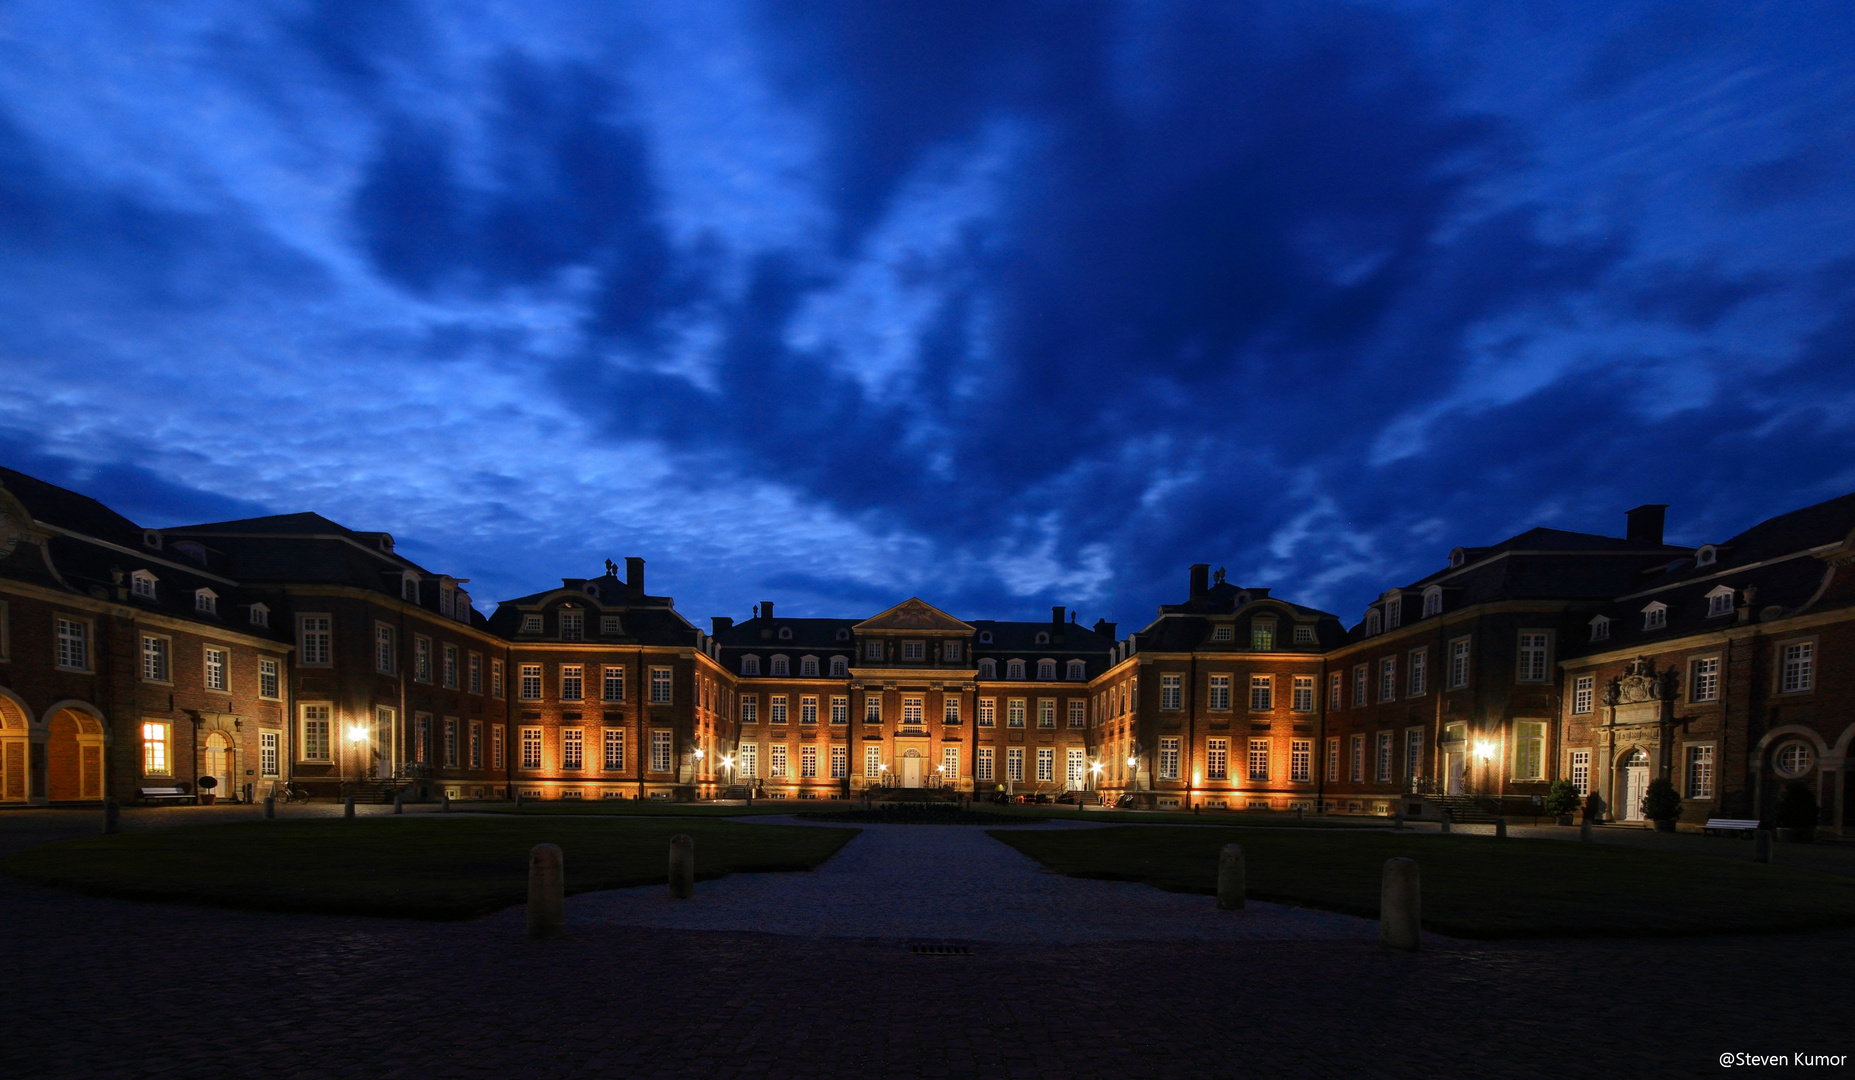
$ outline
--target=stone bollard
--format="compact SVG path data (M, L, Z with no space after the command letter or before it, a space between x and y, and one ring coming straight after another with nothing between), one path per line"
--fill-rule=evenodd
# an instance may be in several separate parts
M1771 863L1772 839L1773 835L1770 830L1760 829L1755 831L1752 858L1755 863Z
M1403 829L1405 825L1405 814L1401 808L1394 813L1394 829Z
M1504 817L1496 817L1494 836L1498 839L1507 839L1507 819Z
M441 794L441 812L446 813L451 812L451 798L448 789Z
M275 796L266 796L263 801L264 818L269 819L274 819L276 815L275 810Z
M1421 920L1419 867L1415 860L1404 858L1391 858L1385 864L1381 883L1380 940L1382 947L1404 951L1418 951L1420 947Z
M403 814L404 791L400 790L395 792L393 799L393 813L397 815Z
M344 802L344 817L348 819L352 819L356 817L355 806L355 797L351 794L345 797Z
M1296 822L1300 822L1303 821L1303 808L1297 805L1294 809Z
M1593 824L1591 818L1587 815L1582 818L1579 829L1579 838L1581 842L1591 842L1593 837Z
M1440 815L1440 833L1447 834L1451 832L1452 824L1452 815L1446 810Z
M678 834L671 839L669 849L668 890L672 899L688 899L693 897L695 864L693 839L686 834Z
M1217 881L1218 908L1225 910L1244 909L1246 901L1246 865L1241 846L1237 844L1227 844L1222 849L1219 859Z
M102 831L106 835L120 833L120 805L115 797L107 797L104 804Z
M530 940L555 937L564 935L564 872L562 851L557 845L544 843L535 846L530 853L526 935Z
M523 803L521 790L517 789L514 793L514 806L517 810L521 809Z

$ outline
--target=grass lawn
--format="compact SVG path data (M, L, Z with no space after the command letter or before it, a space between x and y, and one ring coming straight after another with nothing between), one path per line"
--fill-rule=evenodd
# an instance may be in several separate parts
M720 805L701 803L682 803L665 800L528 800L518 810L512 802L504 800L468 801L453 799L452 810L459 813L552 816L603 816L658 818L668 817L721 818L785 813L784 804ZM807 807L819 805L808 801Z
M809 870L844 846L857 830L744 825L720 821L644 817L614 820L526 814L504 818L403 816L379 818L271 820L167 828L66 841L22 851L0 863L1 869L29 880L96 894L275 910L440 919L466 918L525 902L528 852L536 843L551 842L563 848L566 891L572 893L666 882L669 837L686 832L695 840L697 878L711 879L733 872Z
M1214 893L1218 854L1226 842L1243 845L1251 897L1377 918L1381 873L1385 859L1401 856L1416 859L1421 870L1423 925L1433 931L1468 938L1556 936L1652 936L1781 931L1855 925L1855 880L1805 870L1682 853L1646 851L1601 844L1434 834L1159 827L1046 832L993 831L988 834L1054 870L1071 876L1140 881L1171 891Z

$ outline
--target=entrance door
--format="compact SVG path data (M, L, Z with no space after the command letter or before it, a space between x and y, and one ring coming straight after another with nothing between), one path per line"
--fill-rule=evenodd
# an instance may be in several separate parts
M1446 795L1461 796L1464 792L1465 760L1466 756L1463 752L1455 751L1446 754Z
M911 749L906 752L901 760L901 783L904 788L921 788L923 779L923 760L917 750Z
M1644 820L1641 806L1649 780L1649 763L1647 754L1639 749L1628 756L1623 765L1624 779L1624 800L1621 817L1627 821L1640 821Z
M213 790L216 797L230 801L234 794L231 787L232 765L232 754L230 740L221 732L210 732L206 739L203 775L210 775L216 778L217 785Z

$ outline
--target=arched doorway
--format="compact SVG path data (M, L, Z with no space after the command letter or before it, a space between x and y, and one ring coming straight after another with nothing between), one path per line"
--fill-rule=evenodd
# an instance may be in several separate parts
M29 801L28 764L30 749L30 739L27 715L18 705L4 696L0 696L0 802L21 803Z
M923 770L924 760L918 750L911 748L905 752L900 762L901 786L905 788L919 788L923 786Z
M1618 820L1631 821L1644 821L1641 805L1650 779L1650 763L1648 754L1639 747L1622 755L1617 768L1617 783L1614 789L1622 795L1621 804L1612 808Z
M206 736L201 776L212 775L217 781L213 790L217 799L231 800L234 795L232 784L234 757L231 740L221 731L212 731Z
M54 714L47 726L47 797L53 802L100 801L104 796L103 755L103 726L98 718L74 708L63 708Z

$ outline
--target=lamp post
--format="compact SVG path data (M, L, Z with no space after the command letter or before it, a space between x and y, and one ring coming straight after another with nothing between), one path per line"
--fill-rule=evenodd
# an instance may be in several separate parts
M722 765L727 769L728 781L729 785L733 787L734 781L734 759L733 755L725 755L721 760Z
M351 724L348 729L348 737L352 745L352 751L356 766L356 775L357 785L364 777L364 760L363 756L368 738L368 733L365 727L359 724Z

